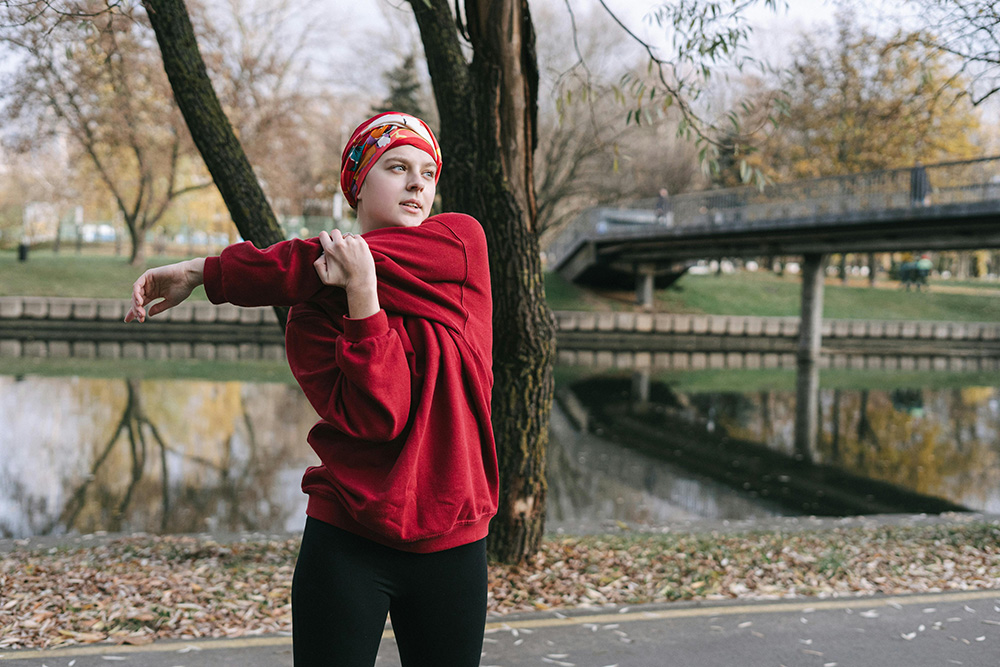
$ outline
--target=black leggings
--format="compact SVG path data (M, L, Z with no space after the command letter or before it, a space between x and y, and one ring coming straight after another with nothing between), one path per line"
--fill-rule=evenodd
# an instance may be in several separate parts
M295 667L369 667L374 666L388 611L403 667L474 667L480 663L485 623L487 573L485 540L431 554L415 554L386 547L312 518L307 518L292 585L293 649Z

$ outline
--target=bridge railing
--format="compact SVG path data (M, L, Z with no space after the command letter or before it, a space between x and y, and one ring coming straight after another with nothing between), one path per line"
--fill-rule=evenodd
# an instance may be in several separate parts
M670 198L670 216L656 217L656 199L639 200L625 207L592 209L585 212L549 245L548 252L553 266L558 266L585 240L604 237L631 238L704 228L737 228L780 224L792 220L950 204L1000 200L1000 156L991 157L853 174L768 185L762 189L751 186L686 193Z

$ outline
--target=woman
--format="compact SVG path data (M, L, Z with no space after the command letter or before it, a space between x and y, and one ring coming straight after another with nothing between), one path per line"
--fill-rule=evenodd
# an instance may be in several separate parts
M151 315L182 302L198 284L204 284L210 301L248 306L291 306L286 329L286 352L292 372L321 419L307 436L321 463L306 470L301 487L309 495L306 524L291 590L295 665L373 665L388 611L403 665L479 665L486 606L485 535L497 505L497 468L490 416L492 340L492 312L487 250L482 228L472 217L459 214L429 215L442 165L437 140L424 122L408 114L388 113L368 119L355 130L342 155L341 187L348 202L356 209L362 235L320 234L318 239L288 241L260 250L247 243L232 245L220 255L149 270L134 283L129 322Z

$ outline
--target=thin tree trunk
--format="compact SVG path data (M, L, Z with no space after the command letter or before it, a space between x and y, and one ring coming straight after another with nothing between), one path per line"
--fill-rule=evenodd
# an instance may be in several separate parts
M232 219L243 238L262 248L284 240L284 236L250 163L223 110L207 73L187 10L183 0L143 0L161 52L164 66L175 98L194 141L224 201ZM279 324L284 328L287 315L287 308L274 307Z
M543 274L536 231L532 157L536 146L537 76L533 27L525 0L468 0L466 4L470 35L475 54L471 67L476 98L479 152L480 211L490 246L494 304L494 377L493 415L502 483L498 515L492 524L488 543L492 556L504 562L518 562L538 551L544 528L546 489L545 460L554 387L555 325L545 298Z
M196 145L225 202L232 219L243 237L259 247L265 247L284 240L284 236L254 172L214 91L198 47L192 25L183 0L143 0L144 4L155 32L172 90Z
M131 241L130 265L134 266L139 266L145 262L146 254L145 230L137 228L138 222L126 225Z
M834 395L832 409L832 435L831 458L833 463L841 464L841 453L840 442L841 438L840 429L841 397L841 389L834 389Z

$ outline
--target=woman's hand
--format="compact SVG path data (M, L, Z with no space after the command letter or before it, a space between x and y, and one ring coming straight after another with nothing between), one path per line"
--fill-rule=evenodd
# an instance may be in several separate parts
M367 283L375 283L375 268L373 258L365 240L359 235L341 235L340 231L335 229L332 234L322 230L318 236L325 253L314 264L321 281L326 285L342 287L346 290Z
M196 287L203 283L205 258L200 258L146 270L133 285L131 306L124 319L125 323L135 320L143 323L147 316L153 316L184 301ZM148 308L148 313L145 306L157 299L164 299Z
M340 231L335 229L330 235L325 231L320 232L319 239L324 251L322 256L314 262L314 267L323 284L345 288L351 318L364 318L379 312L376 277L374 260L365 240L359 235L341 235Z

